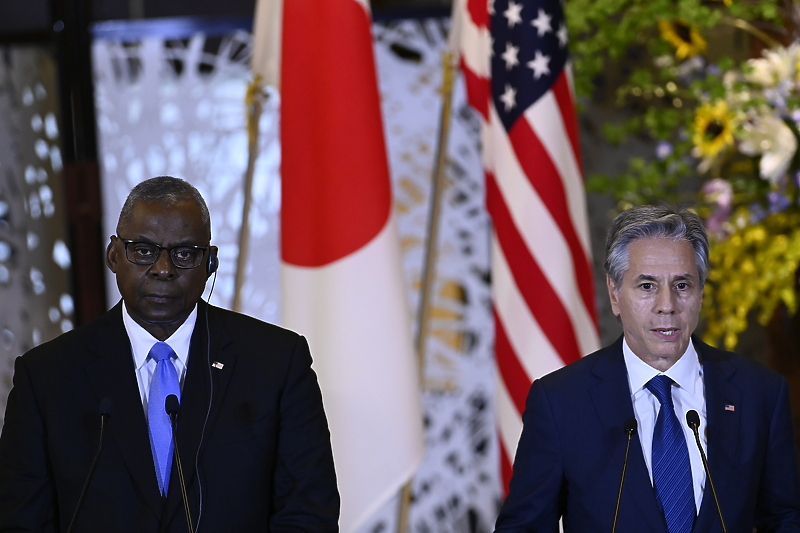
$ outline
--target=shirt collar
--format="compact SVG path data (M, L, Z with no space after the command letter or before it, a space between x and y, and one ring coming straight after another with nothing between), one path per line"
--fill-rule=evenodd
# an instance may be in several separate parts
M153 345L159 341L131 318L123 301L122 306L123 322L131 344L135 366L137 370L147 363L148 354ZM188 361L189 347L192 335L197 318L197 306L196 304L189 316L169 338L165 340L173 350L179 360L185 367Z
M648 381L657 375L664 374L671 378L679 387L686 389L689 393L694 394L698 380L696 378L701 372L701 366L691 338L686 350L676 363L665 372L661 372L646 363L633 353L623 336L623 354L627 370L631 394L634 395L641 390Z

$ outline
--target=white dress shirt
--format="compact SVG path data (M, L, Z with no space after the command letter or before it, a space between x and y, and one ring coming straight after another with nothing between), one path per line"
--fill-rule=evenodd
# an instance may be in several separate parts
M147 402L151 380L157 365L156 361L148 356L150 349L159 341L131 318L123 301L123 322L130 341L139 389L145 416L147 420ZM166 341L176 354L177 358L172 360L178 375L180 386L182 391L189 355L189 347L197 316L197 305L184 322Z
M700 417L700 436L704 451L707 451L706 424L706 410L702 367L691 340L686 351L676 363L665 372L661 372L647 364L634 354L623 338L623 351L635 415L638 425L638 433L642 447L647 468L652 482L652 448L653 432L660 405L658 400L644 385L656 375L665 374L677 384L671 388L676 415L685 435L690 459L696 508L700 509L706 477L700 454L696 444L694 435L686 422L686 412L693 409L697 411Z

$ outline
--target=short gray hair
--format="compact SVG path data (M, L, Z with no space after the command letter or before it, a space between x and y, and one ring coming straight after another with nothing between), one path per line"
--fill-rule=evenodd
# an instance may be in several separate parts
M604 268L616 288L621 287L622 279L629 266L629 247L632 242L640 238L668 238L689 243L693 247L701 288L705 283L709 268L709 248L707 232L700 218L694 213L686 209L680 209L673 206L663 206L644 205L634 207L621 213L614 219L606 241Z
M158 176L141 182L134 187L129 194L121 210L116 230L119 235L121 227L130 222L135 204L141 201L158 203L168 206L173 206L186 201L192 201L196 203L200 210L203 224L211 238L211 224L210 215L205 201L197 189L185 180L169 176Z

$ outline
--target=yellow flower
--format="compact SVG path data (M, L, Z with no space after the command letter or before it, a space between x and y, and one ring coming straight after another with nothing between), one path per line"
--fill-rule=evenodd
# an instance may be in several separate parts
M695 115L693 140L697 155L704 158L713 159L724 149L734 144L734 115L730 112L726 103L721 100L713 104L704 104L697 109Z
M679 20L669 20L663 19L658 22L659 29L662 37L676 48L675 54L678 59L684 59L697 55L706 49L706 42L696 29Z

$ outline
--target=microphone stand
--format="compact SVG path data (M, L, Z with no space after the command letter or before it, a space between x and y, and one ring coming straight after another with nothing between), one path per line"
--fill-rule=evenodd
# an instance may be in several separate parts
M712 494L721 524L723 533L728 533L724 520L718 497L715 488L705 453L702 447L699 435L700 418L696 410L689 410L686 415L687 424L693 432L697 446L699 450L707 478L709 482Z
M100 419L101 417L100 434L98 448L92 461L88 475L81 492L73 515L66 533L71 533L73 529L87 491L96 468L103 445L106 422L111 413L111 402L110 398L106 397L101 400L99 411Z
M627 436L626 448L625 452L618 493L611 532L615 533L616 531L618 515L620 507L622 494L626 472L630 446L633 433L635 433L637 429L637 422L635 418L630 418L625 421L625 432Z
M174 454L174 458L178 469L179 481L188 528L189 533L194 533L190 511L183 469L178 448L177 434L176 427L179 408L179 403L176 395L170 393L165 400L165 409L170 418L173 440Z

